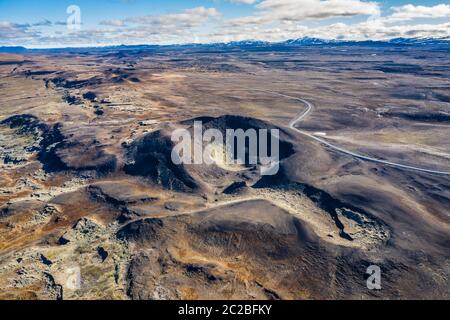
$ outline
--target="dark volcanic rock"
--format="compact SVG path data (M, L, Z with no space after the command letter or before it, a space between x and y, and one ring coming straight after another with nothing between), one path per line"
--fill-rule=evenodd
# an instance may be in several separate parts
M105 153L101 150L98 150L96 146L89 146L88 150L78 142L75 143L68 141L62 132L62 124L58 123L52 125L43 123L39 119L32 115L25 114L23 115L18 115L5 119L0 123L7 125L11 128L18 129L18 134L32 134L37 138L41 138L39 145L38 159L43 165L44 170L48 172L54 172L66 170L75 170L79 171L88 170L94 170L103 174L116 170L116 157ZM84 147L84 152L79 153L79 147ZM76 163L75 159L80 159L80 163ZM83 159L79 156L83 154Z
M104 114L104 111L101 109L97 109L93 112L98 116L100 116Z
M21 159L18 159L14 158L7 154L7 155L4 156L3 162L6 164L18 164L23 162L25 160Z
M369 218L373 223L387 227L385 223L363 209L344 202L334 197L325 191L308 184L303 183L291 182L285 175L284 171L281 169L277 175L271 176L265 176L252 186L252 188L282 188L287 186L297 189L306 196L320 208L329 214L336 226L340 231L339 236L349 241L353 240L351 236L345 232L343 223L341 222L337 213L338 208L348 215L349 210L358 212Z
M61 130L62 126L56 123L47 133L43 141L47 147L42 155L41 159L44 164L47 171L52 171L71 170L79 172L86 171L93 171L101 175L106 175L117 170L117 159L116 155L105 152L102 147L96 144L95 140L86 139L78 141L76 137L72 138L65 137Z
M163 220L159 219L149 218L151 219L145 219L130 223L119 230L117 236L121 239L131 240L138 241L142 241L153 240L157 238L160 232L164 225Z
M377 66L373 69L381 71L385 73L403 73L412 74L421 73L425 70L419 65L408 64L392 63L384 63L383 65Z
M83 94L83 98L88 100L92 102L96 101L97 97L96 93L95 93L91 91L90 91L88 92L87 92Z
M0 124L9 126L12 129L18 129L20 134L38 134L40 130L45 130L46 125L40 122L38 118L32 115L28 114L22 114L13 116L1 121Z
M62 236L58 239L57 244L60 245L65 245L71 242L70 241L70 240L67 239L63 236Z
M21 73L27 77L33 76L50 75L48 74L56 73L56 71L48 71L46 70L36 71L27 70Z
M158 198L149 196L147 194L141 193L139 194L133 193L133 186L131 185L116 183L98 183L100 184L91 185L87 187L87 191L89 195L92 200L110 205L114 207L123 209L128 205L133 205L137 204L150 203L158 200Z
M64 165L57 156L53 154L55 148L58 143L62 142L64 138L60 131L60 125L56 124L52 126L42 122L35 116L28 114L24 114L20 115L16 115L1 121L1 124L6 125L13 129L17 129L18 134L24 134L22 135L31 134L36 139L42 138L39 143L38 158L44 166L44 170L49 171L56 171L65 169Z
M234 293L239 297L248 297L248 291L251 287L253 292L260 292L261 297L272 299L283 299L288 292L301 290L307 293L309 298L324 299L331 297L335 298L414 297L418 295L416 287L407 285L413 279L420 279L420 283L432 283L432 277L418 271L415 267L415 263L396 256L386 256L381 259L377 258L376 263L382 270L383 280L383 291L369 291L366 285L368 267L374 264L369 252L333 245L319 239L309 226L281 209L265 201L255 200L211 209L195 214L166 217L159 219L147 219L133 222L122 228L118 233L118 237L138 244L140 248L154 248L149 252L138 252L131 260L127 273L128 296L134 299L145 299L153 297L163 288L172 296L179 286L195 287L202 298L221 296L220 289L233 282ZM175 252L193 252L203 257L211 258L211 262L207 261L189 261L187 256L173 257ZM240 268L253 275L240 290L238 276ZM220 271L215 267L218 260L225 266L229 260L233 265L233 270ZM312 197L319 191L315 189L304 191ZM274 283L269 279L280 279ZM327 197L317 196L325 201Z
M425 122L438 122L449 123L450 121L450 114L442 112L418 112L414 113L398 112L386 112L381 114L384 115L382 116L401 118L407 120Z
M63 97L64 101L68 103L70 105L74 105L81 104L81 100L78 97L70 95L69 93L65 93Z
M90 185L92 186L88 186L87 190L91 198L94 200L102 202L107 203L115 207L119 207L124 206L127 204L124 200L117 199L105 193L100 187L94 186Z
M169 136L164 135L161 131L156 131L148 134L132 143L127 149L127 156L130 161L124 168L125 172L130 175L147 177L157 184L161 185L166 188L172 190L188 192L199 190L199 187L196 182L188 173L183 165L176 165L172 162L171 155L174 145Z
M52 265L54 263L48 259L48 258L41 254L40 257L40 261L44 264L48 266Z
M67 170L67 166L56 153L58 149L64 141L65 138L61 131L62 124L56 124L52 126L46 126L42 134L43 137L40 144L41 148L38 157L39 161L43 164L43 169L48 172L54 172L58 171Z
M108 256L108 252L102 247L98 247L97 250L97 252L103 263L107 258Z
M195 121L201 121L204 131L211 129L216 129L222 132L224 140L226 140L226 129L238 130L242 130L245 132L253 130L256 132L257 142L256 140L258 156L260 153L260 135L258 134L259 130L267 130L269 134L271 130L279 130L280 137L279 138L279 152L278 156L279 160L287 158L294 154L294 148L292 143L288 142L290 137L286 131L269 123L255 118L232 115L226 115L215 118L205 116L183 121L182 124L194 126L193 125ZM247 166L252 166L249 160L249 139L246 139L245 146L245 159L242 159ZM266 144L267 152L270 157L272 154L270 137L268 134ZM235 145L234 158L237 159L237 150ZM257 162L260 162L259 157Z
M240 182L235 182L233 183L225 189L224 189L223 193L226 194L233 194L238 192L246 188L247 186L246 182L244 181L238 181Z
M72 80L64 79L66 78L60 76L49 80L50 81L57 87L59 87L69 89L80 89L84 87L91 86L97 86L101 83L101 79L94 77L89 79L83 80Z

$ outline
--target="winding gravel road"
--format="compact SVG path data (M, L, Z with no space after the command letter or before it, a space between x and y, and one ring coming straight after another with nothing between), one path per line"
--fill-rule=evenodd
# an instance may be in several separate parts
M252 91L256 91L263 92L283 97L302 102L306 106L306 110L302 111L298 116L289 123L289 128L303 135L315 140L328 147L339 152L349 155L362 160L369 161L397 168L402 169L419 172L441 175L450 175L450 172L446 171L441 171L429 169L392 162L363 155L343 148L330 143L327 141L295 127L301 121L313 111L314 105L308 101L304 99L283 94L276 92L269 91L256 89L252 89Z

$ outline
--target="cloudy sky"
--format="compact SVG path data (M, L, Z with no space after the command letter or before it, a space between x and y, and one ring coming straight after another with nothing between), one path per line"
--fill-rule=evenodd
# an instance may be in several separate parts
M328 39L347 39L352 40L375 39L386 39L398 37L450 37L450 4L440 0L373 0L213 0L48 0L0 0L0 45L19 45L31 47L95 46L125 44L165 44L221 42L253 40L278 41L309 36Z

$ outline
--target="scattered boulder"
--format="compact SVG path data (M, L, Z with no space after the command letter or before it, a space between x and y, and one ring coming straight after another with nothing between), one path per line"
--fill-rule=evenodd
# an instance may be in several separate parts
M83 94L83 98L92 102L93 102L97 101L97 97L96 93L92 92L93 91L89 91Z
M102 247L98 247L97 250L97 252L102 262L103 262L107 259L108 255L108 252Z
M69 241L71 240L67 239L64 235L60 237L57 242L58 245L65 245L71 242Z
M83 234L86 234L94 232L100 229L100 226L91 220L87 218L82 218L78 220L73 227L73 229Z
M40 254L40 262L44 264L45 265L49 266L53 264L54 263L42 254Z

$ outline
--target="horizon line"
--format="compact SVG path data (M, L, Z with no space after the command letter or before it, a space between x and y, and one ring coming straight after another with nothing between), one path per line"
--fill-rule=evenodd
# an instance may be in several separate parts
M361 42L382 42L386 43L395 40L421 40L450 42L450 37L442 37L438 38L428 37L397 37L386 39L361 39L357 40L343 39L337 39L335 38L331 39L311 37L305 36L305 37L286 39L287 40L273 41L249 39L225 42L207 42L197 43L193 42L162 44L138 43L140 44L113 44L85 45L63 46L59 47L55 46L45 47L33 47L22 45L2 45L0 48L22 48L28 50L45 50L68 49L83 49L98 48L119 47L148 46L160 47L171 46L187 46L218 45L222 45L245 42L256 42L268 44L282 44L290 41L313 40L338 43L352 42L356 43Z

